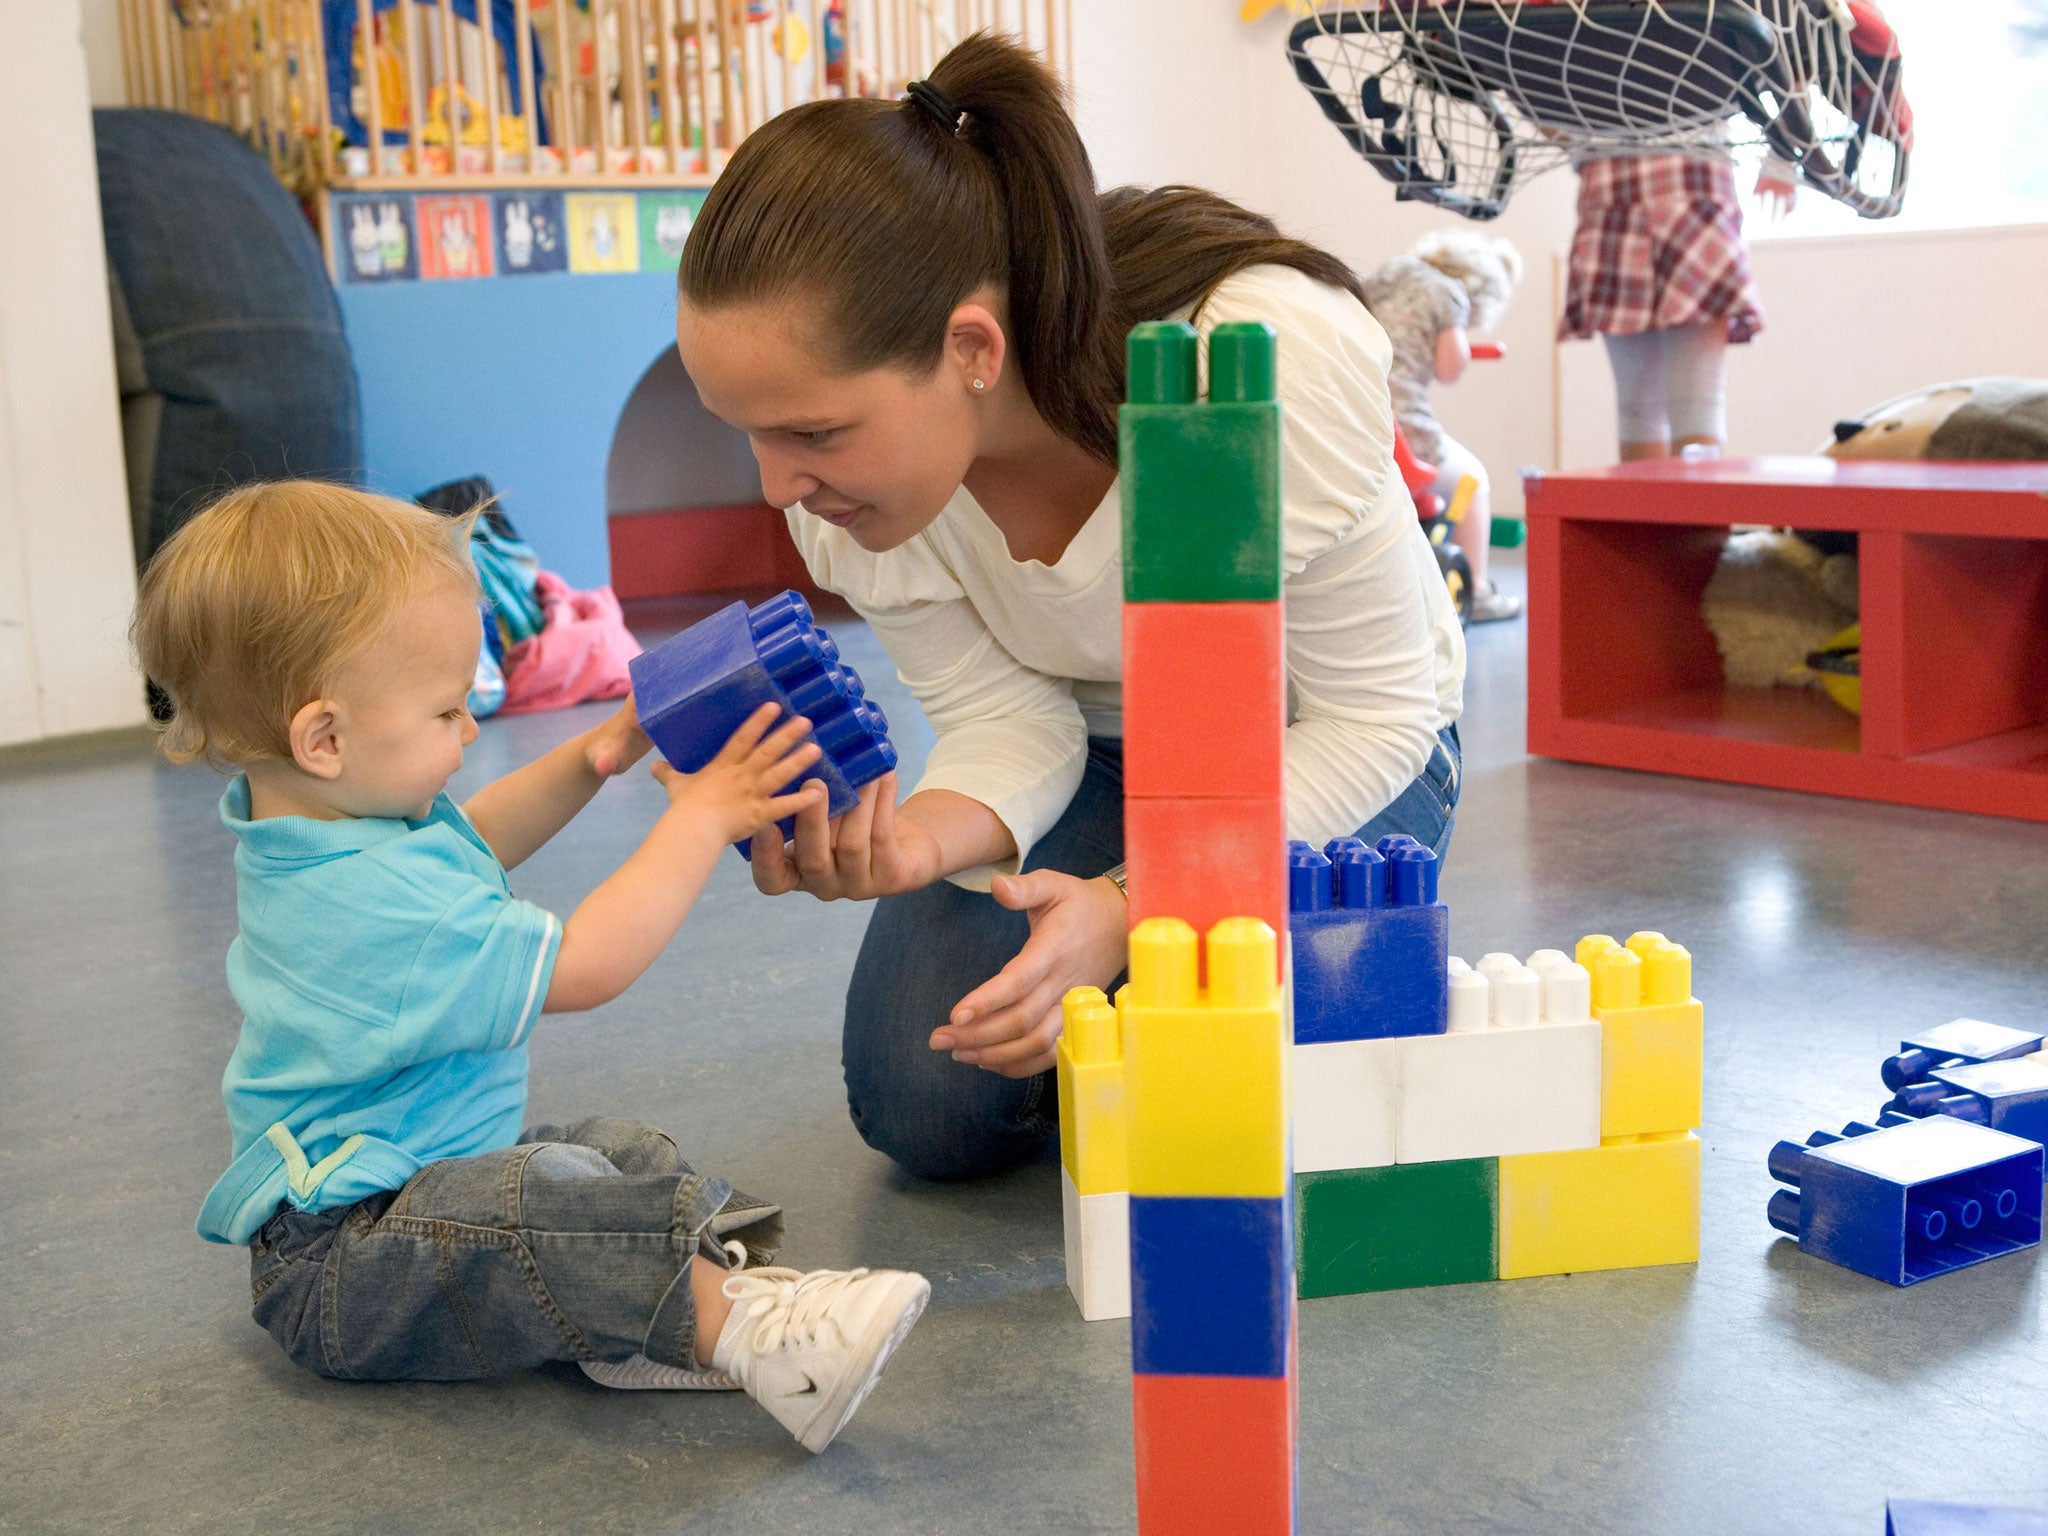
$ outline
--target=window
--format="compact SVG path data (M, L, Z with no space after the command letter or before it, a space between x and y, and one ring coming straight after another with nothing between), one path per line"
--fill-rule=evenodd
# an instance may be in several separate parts
M1915 116L1915 141L1904 207L1894 219L1869 222L1810 188L1803 188L1792 216L1775 224L1756 205L1746 208L1750 235L1763 238L1900 229L1934 229L2048 221L2048 0L1883 0L1883 10L1900 39L1905 88Z

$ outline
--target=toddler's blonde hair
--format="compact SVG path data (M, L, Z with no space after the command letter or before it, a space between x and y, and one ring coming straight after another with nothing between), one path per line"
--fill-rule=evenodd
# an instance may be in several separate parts
M340 667L372 639L400 603L436 575L478 590L467 547L475 513L453 518L398 500L321 482L303 480L253 484L230 491L179 529L154 556L143 576L130 636L143 672L169 696L173 714L160 726L159 749L175 763L204 758L217 767L290 757L289 722L300 707L323 694Z
M1470 299L1472 311L1471 330L1487 333L1497 324L1521 276L1524 266L1518 249L1505 238L1487 236L1471 229L1434 230L1420 239L1414 249L1413 256L1463 285Z

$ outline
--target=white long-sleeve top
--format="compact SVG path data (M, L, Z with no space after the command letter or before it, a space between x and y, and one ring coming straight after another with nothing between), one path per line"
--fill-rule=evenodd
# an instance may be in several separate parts
M1465 651L1454 609L1410 499L1393 468L1388 337L1354 297L1285 266L1259 266L1223 281L1191 318L1204 337L1220 323L1264 319L1278 331L1278 392L1283 418L1283 567L1289 723L1284 744L1287 831L1316 845L1353 831L1392 801L1425 766L1439 731L1460 716ZM864 551L847 532L792 506L788 523L815 580L843 597L872 625L937 734L917 791L949 789L987 806L1016 838L1017 858L950 877L979 890L993 874L1012 871L1065 810L1082 778L1089 736L1121 738L1121 527L1119 490L1114 485L1055 564L1012 559L1002 534L963 487L922 533L888 552Z

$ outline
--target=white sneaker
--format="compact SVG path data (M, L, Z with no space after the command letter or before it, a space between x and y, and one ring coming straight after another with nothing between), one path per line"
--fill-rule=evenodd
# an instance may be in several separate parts
M728 1372L811 1452L821 1452L848 1421L877 1381L889 1358L921 1314L931 1294L928 1280L917 1274L895 1271L801 1271L767 1267L730 1276L722 1287L735 1306L714 1353L714 1368Z
M1519 616L1524 608L1520 598L1502 592L1489 581L1476 583L1470 614L1470 623L1486 623L1510 620Z

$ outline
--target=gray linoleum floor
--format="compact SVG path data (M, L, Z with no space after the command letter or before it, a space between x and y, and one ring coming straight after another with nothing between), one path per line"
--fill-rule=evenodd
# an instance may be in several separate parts
M629 996L591 1016L551 1020L535 1037L531 1117L558 1121L601 1109L669 1126L691 1158L787 1205L796 1263L915 1265L935 1280L933 1308L840 1443L813 1459L743 1398L604 1393L567 1367L487 1386L333 1385L297 1371L248 1318L243 1254L200 1243L191 1219L226 1150L216 1083L236 1025L221 966L234 924L228 848L209 775L160 767L137 748L12 757L0 769L0 1522L6 1531L893 1532L1128 1531L1133 1527L1125 1324L1082 1325L1063 1287L1056 1164L973 1187L908 1182L861 1145L845 1117L838 1072L839 993L865 917L860 908L758 898L733 859L675 945ZM1528 950L1596 931L1659 927L1693 947L1708 1023L1703 1261L1697 1266L1320 1300L1301 1308L1301 1527L1308 1532L1881 1532L1886 1494L2048 1502L2048 1389L2040 1256L2028 1252L1902 1292L1802 1256L1764 1223L1767 1147L1876 1107L1878 1061L1904 1032L1960 1014L2042 1024L2048 828L1533 762L1522 754L1522 629L1512 624L1473 633L1464 800L1445 883L1458 951ZM659 798L638 778L615 787L517 877L522 893L565 912L628 851ZM592 710L486 725L460 783L476 784L595 718ZM838 628L916 755L928 741L865 630Z

